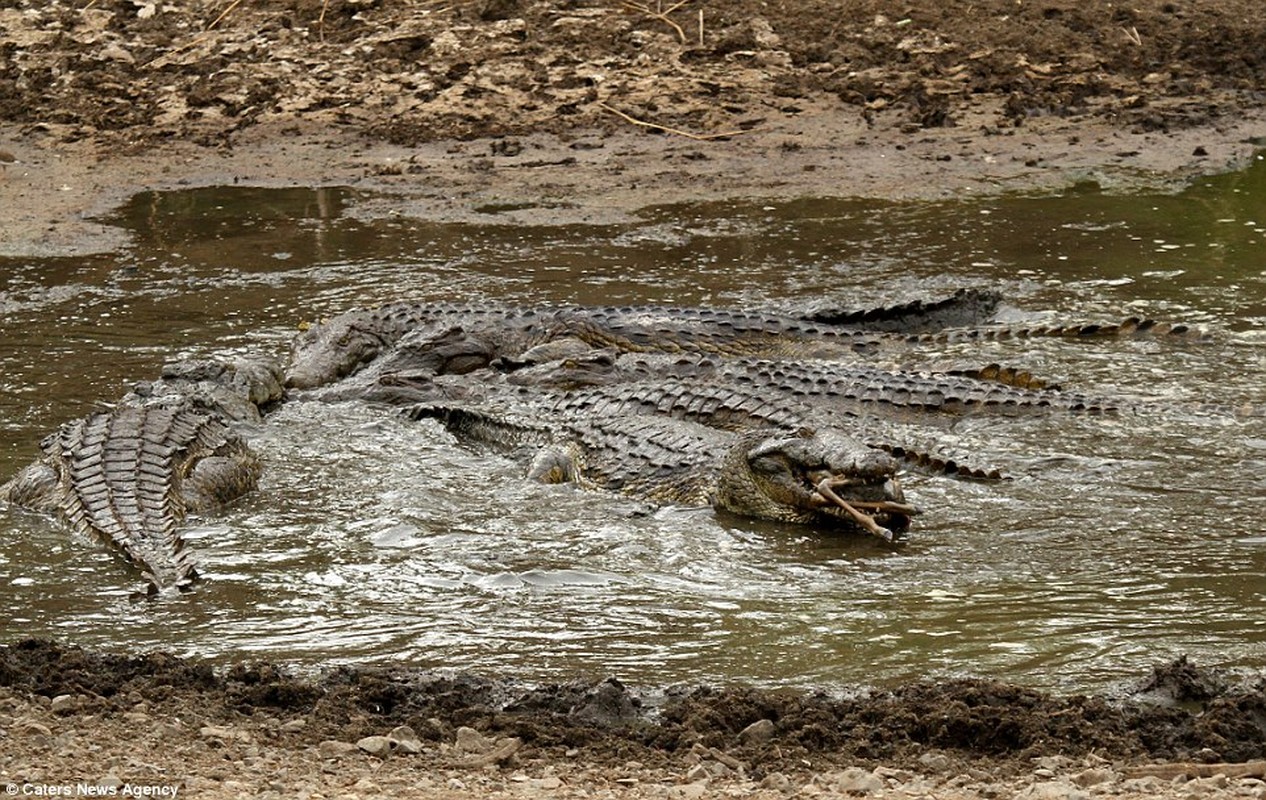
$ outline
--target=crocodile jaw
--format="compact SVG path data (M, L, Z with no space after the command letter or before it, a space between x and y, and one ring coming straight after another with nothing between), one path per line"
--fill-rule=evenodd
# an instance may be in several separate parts
M745 436L726 456L711 497L714 507L744 516L837 529L852 529L893 542L909 527L910 517L918 511L906 503L896 476L897 462L886 454L872 449L838 432L801 431L795 434L754 433Z

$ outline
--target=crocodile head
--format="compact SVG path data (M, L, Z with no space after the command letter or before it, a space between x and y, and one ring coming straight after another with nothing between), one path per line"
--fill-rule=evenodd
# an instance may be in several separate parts
M820 526L859 529L891 542L907 529L915 508L906 504L896 477L898 462L889 455L871 448L836 431L803 431L793 434L771 434L766 431L746 434L726 456L712 496L713 506L742 516Z
M475 326L471 328L451 324L442 317L432 320L410 315L412 311L425 312L414 307L404 306L349 312L311 327L295 340L285 378L285 386L295 389L314 389L357 373L371 364L381 374L401 373L428 374L464 374L487 366L498 354L498 347Z
M347 376L374 359L385 349L391 346L399 336L383 327L373 311L353 311L311 326L298 336L292 345L291 358L285 374L285 385L292 388L305 389L318 387Z

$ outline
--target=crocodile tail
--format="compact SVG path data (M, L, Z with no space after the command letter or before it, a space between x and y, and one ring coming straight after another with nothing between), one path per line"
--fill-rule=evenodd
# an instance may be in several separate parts
M184 518L184 509L173 484L177 479L173 467L176 450L171 434L178 415L169 409L137 407L95 414L64 428L58 442L68 473L69 490L65 513L72 527L81 533L98 536L118 549L126 558L141 567L158 588L178 583L188 571L176 532L176 524Z
M193 561L178 527L188 514L181 483L193 463L223 446L229 433L222 420L190 410L155 407L127 407L99 413L66 424L46 446L46 455L63 470L67 489L61 511L74 531L104 540L144 571L154 590L187 584L196 578Z
M823 324L854 327L881 332L917 333L981 325L992 319L1001 301L1001 294L993 290L962 288L949 297L933 301L915 300L904 304L860 310L819 309L805 315L806 320Z

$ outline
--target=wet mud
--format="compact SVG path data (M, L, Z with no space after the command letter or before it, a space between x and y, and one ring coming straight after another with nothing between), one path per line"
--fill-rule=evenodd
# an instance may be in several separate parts
M746 687L684 686L643 689L626 686L616 678L531 686L511 680L465 673L448 674L382 667L338 668L306 677L267 663L242 663L224 669L161 652L133 656L91 651L43 640L23 640L0 648L0 686L49 698L67 695L81 698L74 713L113 716L146 702L176 716L222 720L263 715L306 718L307 724L292 742L295 746L331 739L353 740L408 724L424 742L450 741L462 726L492 737L515 737L537 754L583 749L586 760L618 767L632 758L644 764L667 762L696 747L716 748L768 772L794 770L807 759L818 765L872 763L917 768L920 756L934 749L963 760L987 762L991 769L1024 771L1041 757L1075 758L1091 754L1111 760L1233 762L1259 758L1266 749L1266 682L1194 666L1185 659L1151 668L1121 696L1051 694L989 680L968 678L835 693Z

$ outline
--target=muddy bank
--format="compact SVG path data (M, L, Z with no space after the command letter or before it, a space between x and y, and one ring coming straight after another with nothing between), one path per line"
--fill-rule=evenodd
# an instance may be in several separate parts
M745 0L671 6L505 0L430 6L384 0L161 4L112 0L87 4L19 0L0 10L0 208L0 256L104 253L126 245L125 235L91 220L139 190L233 183L264 186L348 185L387 194L353 213L526 223L610 221L654 204L732 197L860 196L892 199L945 197L969 192L1048 191L1090 181L1111 190L1176 185L1193 175L1235 168L1265 136L1266 24L1251 2L1158 2L1090 8L1071 2L912 4L899 13L879 3L763 3Z
M379 196L363 198L346 212L368 218L394 215L446 222L546 224L607 223L630 219L642 208L661 204L734 198L863 197L898 200L933 199L982 193L1052 191L1097 185L1107 191L1179 188L1194 176L1231 170L1246 163L1266 134L1266 113L1256 111L1217 127L1198 127L1168 134L1126 131L1103 123L1071 123L1050 118L1001 135L955 128L907 134L896 129L878 132L854 113L837 111L781 123L729 141L697 142L670 135L631 131L617 133L537 134L513 138L448 141L404 147L334 130L294 136L259 127L241 135L233 148L219 150L173 142L148 155L113 155L95 143L50 143L43 135L8 137L23 160L0 174L0 203L8 214L0 233L0 256L54 256L109 252L127 246L127 233L97 221L136 192L231 184L270 187L350 186Z
M279 665L243 663L224 669L162 653L126 654L91 652L46 641L26 640L0 647L0 723L6 741L0 777L11 782L109 781L180 786L203 797L267 791L329 792L332 787L370 796L384 790L424 796L608 789L633 792L631 796L701 796L706 790L779 796L798 790L829 796L997 796L1022 786L1065 787L1067 798L1081 792L1165 795L1193 777L1204 796L1252 796L1261 780L1266 749L1266 686L1261 679L1203 669L1184 660L1150 669L1123 697L1057 696L987 680L966 679L828 694L740 687L627 687L615 679L535 686L470 674L417 672L406 667L338 669L311 676L292 675Z

